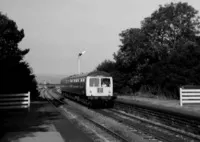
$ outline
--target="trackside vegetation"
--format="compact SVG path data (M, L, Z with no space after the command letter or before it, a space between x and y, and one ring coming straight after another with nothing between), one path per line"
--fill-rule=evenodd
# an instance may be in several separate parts
M164 5L160 5L158 9L153 12L150 16L141 21L141 28L131 28L123 31L119 34L121 43L117 52L113 54L114 61L106 60L97 66L96 70L105 71L109 72L114 77L114 90L118 93L129 93L141 91L145 91L158 96L163 94L167 97L178 99L179 97L179 87L183 85L200 85L200 19L198 11L187 3L180 2L176 3L172 2Z
M18 30L16 23L5 15L0 12L0 94L21 93L25 93L29 91L31 92L31 99L33 100L37 98L38 94L37 87L37 83L35 79L35 75L34 75L32 70L28 63L24 60L24 56L29 53L29 49L21 49L18 47L18 43L24 38L24 30Z

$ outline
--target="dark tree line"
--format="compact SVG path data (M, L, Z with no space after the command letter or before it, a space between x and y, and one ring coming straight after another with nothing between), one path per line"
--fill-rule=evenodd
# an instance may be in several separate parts
M15 22L7 17L7 16L0 13L0 94L19 93L25 93L29 91L31 92L31 99L35 99L37 97L38 93L37 88L37 84L35 79L35 75L33 74L32 70L27 62L23 59L26 54L28 54L29 50L30 49L25 49L23 50L18 47L18 43L24 38L24 30L18 30L18 28Z
M141 90L148 91L156 95L163 94L169 97L178 98L178 88L183 85L200 85L200 18L198 15L198 11L186 3L178 3L172 3L162 6L160 5L158 9L152 13L150 17L145 18L141 23L141 28L133 28L122 31L119 35L121 38L121 44L117 53L114 53L114 62L107 60L97 66L97 70L109 71L114 78L115 91L120 92L124 88L128 88L133 92Z

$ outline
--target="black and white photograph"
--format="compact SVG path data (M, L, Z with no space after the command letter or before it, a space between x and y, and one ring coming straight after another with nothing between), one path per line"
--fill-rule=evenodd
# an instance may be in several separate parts
M0 142L200 142L200 0L195 0L0 0Z

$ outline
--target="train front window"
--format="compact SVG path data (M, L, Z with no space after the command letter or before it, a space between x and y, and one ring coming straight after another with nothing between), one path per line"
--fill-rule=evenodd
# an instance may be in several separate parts
M110 79L108 78L102 78L101 81L101 86L104 87L110 87Z
M99 78L90 78L90 87L99 87Z

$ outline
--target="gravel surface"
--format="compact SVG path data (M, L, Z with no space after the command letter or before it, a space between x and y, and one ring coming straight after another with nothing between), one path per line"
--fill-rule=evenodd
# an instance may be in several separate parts
M83 106L73 102L66 99L65 101L69 104L64 106L66 112L74 113L72 114L75 115L80 122L85 122L84 118L81 117L81 115L85 115L96 122L97 122L101 124L107 128L108 128L113 131L124 136L127 140L135 142L143 142L147 141L145 140L140 136L134 133L130 127L129 129L129 127L119 123L115 121L114 120L104 116L100 114L95 112L95 110L92 110L87 108ZM104 140L109 141L116 141L112 136L108 137L110 136L106 133L102 131L97 130L98 128L87 122L87 127L93 130L97 131L98 134L102 136L100 137L104 137ZM86 126L86 123L84 123L85 124Z

